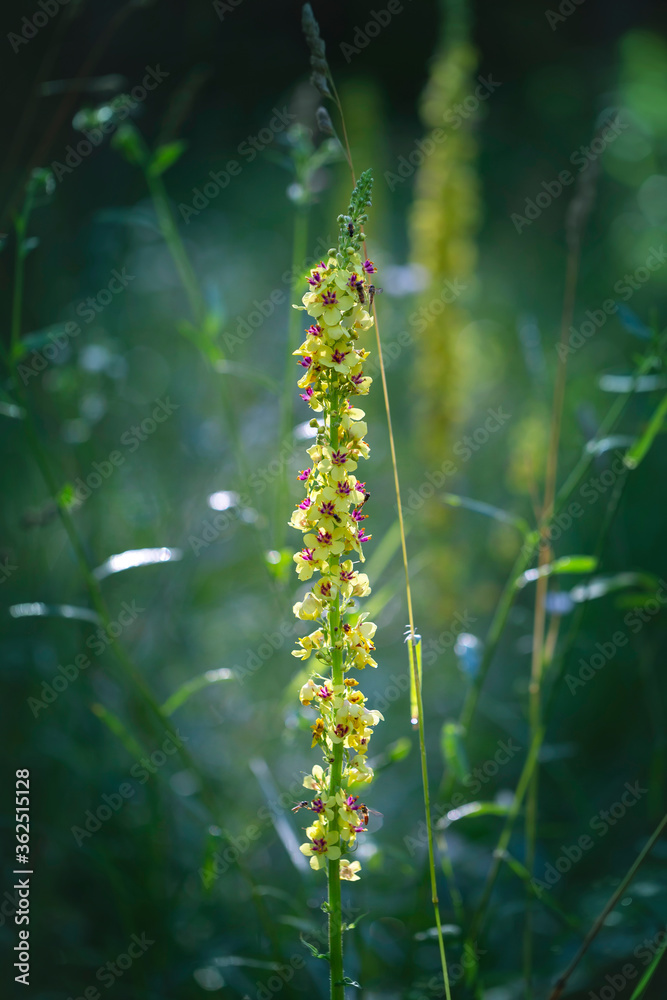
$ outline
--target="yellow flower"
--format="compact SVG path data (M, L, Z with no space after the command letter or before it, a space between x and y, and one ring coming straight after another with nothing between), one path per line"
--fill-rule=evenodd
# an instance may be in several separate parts
M314 765L312 769L311 775L307 775L303 780L303 786L311 790L320 791L326 786L326 781L323 768L319 765Z
M313 736L311 745L311 749L319 743L325 731L325 724L323 718L319 718L314 725L310 727L313 733Z
M300 690L299 696L301 704L307 707L311 704L317 691L317 686L311 677L302 687Z
M354 861L349 864L344 861L340 866L340 878L343 880L355 881L360 879L360 877L357 873L361 870L361 866L358 861Z
M311 578L314 572L319 566L312 549L304 548L293 556L293 560L296 564L297 568L297 572L300 580L305 581Z
M317 630L309 635L298 638L297 642L303 648L293 650L292 655L303 660L308 659L312 652L321 648L324 637L322 630Z
M297 602L293 607L293 611L295 616L303 620L315 620L322 614L323 608L321 601L316 597L314 593L309 592L302 602Z
M337 860L340 856L340 849L337 845L340 834L336 831L327 832L322 823L318 822L305 830L312 843L302 844L299 849L303 854L310 857L310 865L315 870L322 868L327 860Z

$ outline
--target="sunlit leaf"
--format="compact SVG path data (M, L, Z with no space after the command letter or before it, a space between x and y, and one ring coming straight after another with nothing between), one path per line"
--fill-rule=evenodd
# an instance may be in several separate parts
M585 449L588 454L599 456L611 450L619 448L625 448L633 445L636 439L632 436L628 435L613 435L599 440L594 439L588 442Z
M530 531L529 525L524 519L505 510L486 503L462 496L448 493L440 496L444 503L454 507L462 507L504 523L511 525L525 535Z
M445 828L451 824L462 819L484 816L505 816L509 814L512 808L512 803L484 802L472 802L455 809L451 810L443 817L436 824L438 828Z
M606 392L622 394L633 392L638 393L656 391L667 387L667 376L654 374L638 376L630 375L605 374L601 376L598 383L601 390Z
M56 617L91 622L95 624L100 624L101 620L97 612L91 609L67 605L49 605L39 602L17 604L10 606L9 611L10 615L15 618L32 617Z
M597 557L582 555L562 556L553 562L539 567L528 570L516 579L516 586L520 588L545 576L565 574L581 574L593 572L597 568L598 562Z
M175 548L163 547L159 548L151 548L130 550L110 556L105 562L93 570L93 574L99 581L109 576L132 568L159 563L179 561L182 557L182 550Z
M647 573L631 572L626 572L607 576L595 577L584 584L580 584L569 591L569 596L576 604L600 598L609 593L631 586L639 587L655 592L659 582L657 577Z

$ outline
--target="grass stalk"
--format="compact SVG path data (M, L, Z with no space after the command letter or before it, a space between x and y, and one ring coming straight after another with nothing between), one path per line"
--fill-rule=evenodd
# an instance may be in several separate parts
M577 952L563 973L559 978L549 996L548 1000L560 1000L569 980L595 938L602 928L608 916L613 910L625 892L639 869L657 841L662 831L667 824L667 813L661 820L644 847L611 896L589 931Z
M417 678L415 648L420 641L415 628L405 530L402 507L400 483L391 411L376 304L373 300L372 309L375 330L377 355L382 384L384 405L388 431L395 494L401 543L409 627L407 640L409 655L410 676ZM442 974L447 1000L451 999L447 963L438 902L434 844L433 840L424 727L423 703L421 695L421 677L417 683L417 723L419 732L425 817L428 834L428 851L430 879ZM356 181L354 165L346 127L342 104L331 73L329 73L329 81L340 118L346 156L354 185ZM363 245L364 253L367 257L366 242L364 238ZM450 872L452 864L448 861Z
M529 697L529 727L531 743L540 730L542 723L542 688L546 618L546 601L548 590L548 576L539 576L536 584ZM559 351L551 418L550 438L547 456L542 522L551 520L555 502L558 459L565 395L568 351ZM573 316L580 257L580 239L571 240L567 260L559 346L566 348ZM537 832L539 777L539 762L536 763L528 794L525 822L525 866L531 877L534 867ZM524 975L526 1000L532 1000L533 936L533 896L528 892L526 900L526 915L524 931ZM548 529L544 526L540 533L538 568L545 566L551 560L551 549L548 542Z

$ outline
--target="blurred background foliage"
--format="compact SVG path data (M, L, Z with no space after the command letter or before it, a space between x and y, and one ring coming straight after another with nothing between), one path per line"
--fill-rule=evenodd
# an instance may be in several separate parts
M32 773L32 994L40 1000L65 1000L101 983L96 970L126 951L134 933L155 943L110 987L132 999L326 995L326 964L311 957L299 934L323 951L322 886L295 850L303 820L291 811L309 766L308 716L298 708L292 606L300 591L292 568L288 518L310 431L287 348L301 333L289 303L305 264L324 254L349 195L349 177L334 140L318 131L298 6L253 1L98 4L75 0L44 19L22 4L5 4L1 289L3 305L2 456L2 625L5 896L2 901L3 981L12 984L12 774L26 766ZM617 461L650 427L666 387L658 334L663 330L667 266L644 274L652 249L662 253L667 224L667 47L662 6L651 2L542 6L408 0L377 33L374 7L346 2L314 5L343 100L357 169L372 165L376 180L368 247L380 270L379 306L403 487L418 628L423 638L428 741L438 817L447 816L453 779L461 801L495 802L496 813L449 818L447 838L466 915L474 910L525 754L534 582L518 592L462 752L440 737L476 679L487 628L522 542L516 525L441 501L446 491L483 501L534 524L541 495L567 254L565 220L575 183L554 196L562 170L576 177L591 148L598 171L594 204L583 242L573 323L582 345L570 355L558 482L574 467L645 357L655 357L609 439L592 454L579 514L552 534L555 555L599 555L596 573L619 585L571 592L589 578L566 576L550 597L560 629L548 691L548 730L542 752L536 874L544 873L636 781L646 792L556 884L535 908L536 996L561 970L665 810L665 613L653 597L665 570L665 445L660 411L648 455L627 475ZM405 691L404 603L388 442L378 379L368 402L372 598L380 669L365 683L387 720L376 735L371 830L363 844L365 877L345 894L357 927L347 935L347 970L369 1000L437 996L438 957L431 924L418 760ZM636 948L665 928L667 846L660 840L568 987L573 997L599 995L624 962L647 968ZM520 877L503 866L478 943L484 1000L523 998L521 943L526 896ZM440 891L457 998L465 996L460 925L445 880ZM478 79L495 81L493 91L465 116L453 110L478 88ZM104 139L77 160L67 149L104 125ZM495 755L508 740L520 749L499 767ZM153 68L155 87L125 101ZM610 120L622 123L611 138L591 147ZM661 997L667 978L658 972L646 996ZM520 823L509 850L524 857ZM604 318L586 337L587 310Z

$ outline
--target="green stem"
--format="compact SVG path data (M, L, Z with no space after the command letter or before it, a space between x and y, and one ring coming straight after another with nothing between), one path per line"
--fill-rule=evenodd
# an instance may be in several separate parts
M328 928L330 971L330 1000L345 1000L343 953L343 935L340 866L340 859L329 860L327 868L328 886ZM329 612L329 640L331 652L333 690L343 684L343 666L342 623L340 592L338 592ZM336 796L341 787L342 779L344 748L342 740L333 746L329 776L329 796ZM332 387L328 407L329 429L329 444L332 449L336 449L338 445L340 419L338 413L339 397L336 388Z
M177 269L191 309L194 324L200 329L207 315L207 307L199 283L184 246L170 206L165 187L160 177L151 175L148 169L144 169L144 175L155 208L159 226Z
M503 859L508 847L512 830L531 780L544 735L543 729L535 735L525 762L517 787L511 808L493 854L493 861L485 885L482 896L471 921L467 940L470 947L474 950L477 936L482 928L483 922L494 885ZM467 979L470 984L475 981L477 973L477 966L473 965L469 970Z
M343 981L344 975L343 963L342 916L340 866L340 860L328 860L329 943L331 990L331 1000L344 1000L345 992ZM343 683L342 650L335 645L341 632L340 598L338 595L330 613L330 622L332 649L332 680L334 688ZM343 761L343 741L333 746L333 758L330 771L329 794L336 795L341 786Z
M421 653L420 646L421 640L415 640L411 635L408 640L408 647L410 662L417 702L420 750L425 817L427 829L431 895L434 912L445 992L447 1000L451 1000L451 996L448 970L440 917L436 875L432 825L430 796L425 739L421 676L420 665Z

